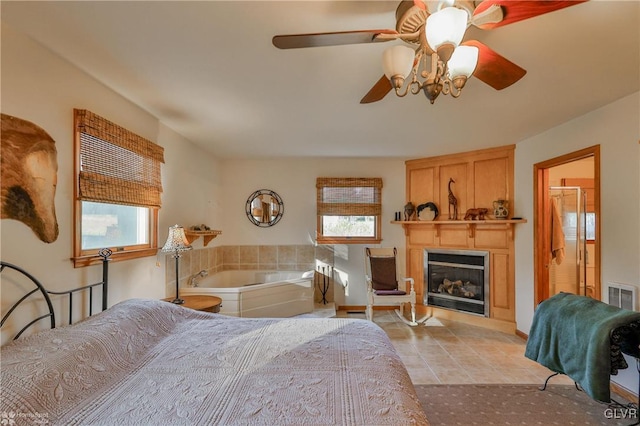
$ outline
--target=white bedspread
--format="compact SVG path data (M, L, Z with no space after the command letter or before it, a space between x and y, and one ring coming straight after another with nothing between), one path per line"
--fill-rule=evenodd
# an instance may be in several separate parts
M428 424L405 368L384 332L376 325L365 320L304 318L294 319L246 319L199 312L159 301L134 299L119 303L106 311L72 326L63 327L20 339L1 348L0 420L14 420L14 424L105 425L139 424L144 425L285 425L392 425Z

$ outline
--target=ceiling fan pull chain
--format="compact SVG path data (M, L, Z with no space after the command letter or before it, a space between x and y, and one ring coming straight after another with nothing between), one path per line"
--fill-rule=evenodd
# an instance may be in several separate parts
M453 91L451 89L450 79L447 76L447 64L441 61L439 61L439 76L444 76L440 80L442 88L441 92L446 95L451 94L452 94L453 97Z
M412 80L410 84L411 89L411 93L414 95L418 94L422 88L420 81L418 79L417 75L420 68L420 64L423 60L426 65L426 57L422 51L418 50L416 54L416 60L414 68L412 70L412 76L413 74Z
M428 70L427 67L427 60L425 55L424 68L420 75L425 79L425 83L429 80L433 81L437 80L440 73L440 67L441 63L438 57L434 52L429 56L431 64Z

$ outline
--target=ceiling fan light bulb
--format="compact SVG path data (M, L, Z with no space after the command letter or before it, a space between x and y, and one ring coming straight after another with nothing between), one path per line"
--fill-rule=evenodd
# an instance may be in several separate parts
M391 80L399 76L405 79L409 76L413 67L415 56L415 52L411 47L400 45L396 45L386 49L383 53L383 69L385 76Z
M426 21L425 27L427 43L436 52L441 45L446 43L453 44L455 48L460 44L466 30L469 16L467 12L461 9L454 7L446 7L433 14L429 15Z
M478 60L478 48L474 46L460 46L456 48L448 62L448 67L449 75L452 80L463 75L466 78L470 77L473 73L476 67Z

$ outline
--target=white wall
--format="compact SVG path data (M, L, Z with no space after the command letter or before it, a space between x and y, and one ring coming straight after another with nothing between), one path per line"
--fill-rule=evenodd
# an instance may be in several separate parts
M87 109L165 147L165 164L161 167L164 189L158 237L163 244L169 226L175 223L186 225L201 223L222 226L218 201L221 185L218 160L161 124L157 119L68 63L3 23L2 28L2 87L1 98L2 112L33 122L49 133L56 142L59 169L55 205L59 231L59 238L51 244L44 243L22 222L7 219L0 222L1 236L0 253L2 260L21 266L43 281L47 288L54 290L68 289L99 280L101 268L97 266L74 269L70 260L73 254L72 243L74 178L73 169L73 108ZM122 300L136 297L165 298L164 255L153 257L112 263L110 269L110 305ZM2 310L6 311L9 295L2 293Z
M243 245L254 244L315 244L316 224L316 177L379 177L383 178L382 199L382 246L395 246L399 249L398 262L401 272L405 271L404 233L401 226L391 224L395 211L401 211L405 203L405 161L398 159L333 158L313 159L285 158L287 159L225 161L222 167L225 186L223 191L224 217L223 243ZM364 276L364 245L341 246L334 266L348 276L348 294L342 299L336 293L336 301L344 305L364 305L366 301L366 290ZM284 214L279 223L269 228L261 228L252 224L246 216L245 207L248 196L258 189L269 189L278 193L284 201ZM348 143L364 143L359 140Z
M541 134L518 143L515 152L515 210L518 215L528 219L528 223L518 226L516 232L516 314L517 328L525 333L529 331L534 313L533 214L533 164L595 145L601 145L601 216L602 278L603 290L608 282L618 282L640 287L640 207L637 201L640 197L640 162L638 156L640 133L640 93L636 93ZM635 383L624 382L625 387L637 391L637 376L634 363L630 369L621 371L621 376L632 377ZM627 379L615 378L623 382Z

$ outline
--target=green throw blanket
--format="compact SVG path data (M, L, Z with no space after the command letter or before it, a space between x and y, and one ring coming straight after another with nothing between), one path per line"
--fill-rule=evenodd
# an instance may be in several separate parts
M565 374L578 383L591 398L599 401L610 402L610 372L611 368L610 347L610 337L613 330L640 320L640 313L618 308L590 298L566 293L560 293L540 303L535 312L525 352L526 357L535 361L555 372Z

